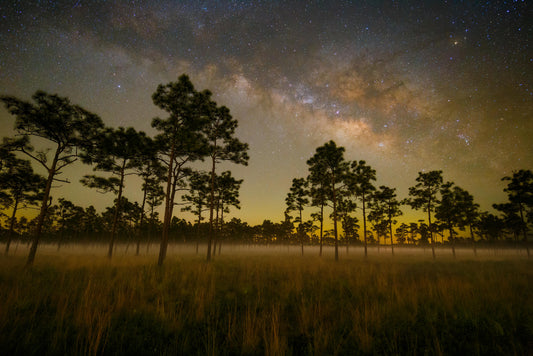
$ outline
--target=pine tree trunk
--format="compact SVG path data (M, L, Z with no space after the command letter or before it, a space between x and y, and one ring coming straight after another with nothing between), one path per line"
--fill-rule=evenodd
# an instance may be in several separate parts
M120 173L120 180L119 189L117 197L117 202L115 208L111 236L108 253L108 258L111 259L113 254L113 250L114 244L116 238L116 234L118 222L118 218L120 213L123 188L124 176L124 172L125 168L126 160L123 160L123 162Z
M47 181L44 192L39 215L32 243L26 264L27 267L31 266L34 261L37 249L48 207L49 202L50 192L54 178L61 148L57 147L55 155L52 164L51 168L48 169L48 176Z
M162 266L164 259L165 259L168 245L169 235L169 231L171 216L171 208L173 204L171 194L173 171L173 164L175 156L175 145L173 144L169 161L169 166L167 178L167 184L165 200L165 212L162 230L162 236L159 255L158 260L158 265Z
M322 202L321 206L320 221L320 245L319 256L322 256L323 242L323 215L324 205Z
M449 225L450 237L450 241L452 246L452 253L454 258L456 258L455 245L455 239L453 233L453 227L450 222Z
M390 233L391 247L391 251L393 257L394 255L394 248L393 237L392 220L392 215L390 209L390 204L389 207L389 229Z
M211 251L213 236L213 229L214 201L215 179L215 174L216 162L215 157L212 157L211 181L210 204L210 221L208 241L207 261L211 261Z
M527 237L527 225L524 220L522 204L519 204L519 209L521 220L523 224L522 225L523 238L526 248L528 258L530 258L530 251L528 242Z
M142 235L142 231L144 219L144 212L146 201L146 199L147 193L145 188L143 195L143 197L141 207L141 214L140 219L138 232L138 236L136 250L136 256L139 256L141 239Z
M366 220L365 201L365 195L363 191L362 199L362 203L363 203L362 207L363 211L363 219L364 237L364 255L366 259L368 257L367 246L367 235Z
M300 239L301 245L301 255L304 256L304 244L302 226L302 209L300 209L299 212L300 219L299 226L298 228L299 232L298 234Z
M332 189L333 197L332 195L333 201L333 208L334 228L335 248L335 261L339 261L338 244L338 240L337 219L336 198L335 182L335 178L333 174L332 177Z
M433 237L431 219L431 211L430 209L431 205L432 204L428 203L428 220L429 224L428 227L430 236L430 240L432 249L432 254L434 260L436 258L435 249L435 245Z

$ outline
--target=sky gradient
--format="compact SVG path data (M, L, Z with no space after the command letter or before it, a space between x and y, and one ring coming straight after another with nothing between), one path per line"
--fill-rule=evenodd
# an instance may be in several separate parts
M346 160L366 160L377 172L377 184L396 188L400 198L405 198L419 171L442 169L445 181L451 180L474 195L482 210L490 210L491 204L506 201L501 178L518 169L533 169L533 65L531 7L524 1L212 1L79 1L9 1L0 3L0 95L14 95L28 100L37 89L69 97L71 101L99 115L108 126L131 126L155 135L150 123L155 116L165 117L150 100L158 84L172 82L185 72L198 90L210 89L217 104L227 106L240 124L236 135L250 146L248 167L225 165L220 169L231 169L235 177L245 179L241 189L242 209L231 214L256 225L267 219L282 221L286 195L294 178L307 176L307 161L318 147L330 140L346 148ZM64 196L82 207L92 204L100 210L112 203L112 196L99 195L77 182L92 169L79 163L63 174L73 182L52 191L54 197ZM13 119L2 106L0 113L0 136L12 135ZM128 177L125 196L138 201L141 197L139 181ZM197 166L208 170L208 163Z

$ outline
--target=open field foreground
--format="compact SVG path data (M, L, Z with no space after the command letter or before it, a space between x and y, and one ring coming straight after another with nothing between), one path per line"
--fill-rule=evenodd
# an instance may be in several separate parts
M310 247L302 257L297 246L262 249L254 247L223 247L221 255L207 265L202 248L197 256L192 245L180 253L178 247L172 248L163 268L156 267L156 246L152 247L149 254L134 256L133 246L127 256L122 245L110 262L105 256L105 246L80 248L68 246L55 253L56 247L43 245L38 252L33 268L24 269L26 247L19 246L14 256L0 256L0 354L5 355L161 355L356 355L360 354L409 355L526 355L533 351L533 263L520 251L480 252L476 258L470 251L458 251L456 260L442 250L434 262L429 251L400 249L394 258L384 247L379 255L374 248L366 262L359 250L342 251L341 260L336 264L330 250L320 259Z

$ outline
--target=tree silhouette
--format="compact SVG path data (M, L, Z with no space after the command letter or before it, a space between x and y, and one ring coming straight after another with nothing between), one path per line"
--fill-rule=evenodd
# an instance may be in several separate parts
M411 198L406 199L405 203L409 205L414 209L417 210L421 209L428 214L428 233L431 243L433 259L435 256L435 245L433 236L431 215L439 203L437 196L443 183L442 172L443 171L437 170L436 171L420 172L416 180L418 183L414 186L409 188L409 195Z
M477 255L474 232L474 228L479 218L479 205L476 203L474 203L474 197L467 191L459 187L454 187L457 203L458 204L461 216L461 226L468 226L470 234L470 238L472 245L474 253Z
M327 198L332 203L333 211L334 235L335 243L335 261L339 260L338 251L337 207L339 191L344 188L346 175L349 165L344 159L344 147L337 147L334 141L329 141L322 146L318 147L315 153L307 162L309 169L309 179L311 183L316 185L322 181L327 185L323 188L328 195Z
M462 206L462 195L463 191L460 187L454 186L454 182L447 182L441 186L440 191L441 195L441 199L439 203L435 208L435 217L443 222L443 226L449 230L449 241L452 247L452 253L455 259L455 242L454 227L457 226L463 229L464 225L464 212Z
M9 141L9 149L19 151L31 158L44 168L48 175L46 184L42 198L41 207L36 226L34 236L27 261L28 266L33 264L49 203L50 191L53 181L68 181L57 178L63 168L76 161L78 152L83 150L92 145L94 137L98 136L103 124L99 117L76 105L72 105L68 98L48 94L42 91L37 91L32 97L35 104L30 103L11 96L1 96L0 100L4 103L8 111L16 117L15 124L15 130L20 137ZM45 148L36 151L30 143L30 137L37 137L51 142L53 149ZM48 154L51 153L51 160Z
M149 239L147 247L147 252L151 242L152 237L156 231L156 229L160 226L160 222L158 216L158 212L154 209L161 205L165 198L165 192L157 179L155 180L150 180L144 183L146 191L146 204L148 205L150 213L148 217L148 221L147 223L148 229Z
M322 176L317 173L312 180L308 178L309 190L309 194L311 198L311 205L316 206L320 208L319 212L311 214L312 218L319 221L320 225L320 229L319 242L320 246L319 251L319 256L322 256L323 242L324 208L327 205L329 192L328 193L329 179L327 176Z
M373 195L369 205L374 213L378 218L378 224L382 223L388 231L390 235L391 251L392 255L394 255L393 230L392 226L397 222L393 218L403 215L400 209L400 202L396 199L396 195L395 191L396 189L385 186L380 186L378 190Z
M290 214L290 212L295 211L299 214L295 221L299 223L298 227L297 232L298 239L301 244L301 248L302 256L304 253L304 240L302 226L303 223L302 214L304 207L309 203L308 194L309 196L308 185L308 181L303 178L295 178L292 180L292 184L285 200L287 206L286 211L287 214Z
M215 177L215 200L216 218L214 222L215 227L214 242L214 251L216 251L217 241L219 248L219 255L220 253L220 238L224 223L224 213L229 213L229 208L232 206L240 210L239 191L243 180L238 180L233 177L232 176L230 171L225 171Z
M233 217L229 222L225 223L225 228L229 236L231 236L238 241L245 243L250 243L253 235L253 229L248 223L244 222L240 219Z
M504 222L497 216L493 214L486 212L482 212L479 217L479 221L476 224L476 226L481 235L485 237L485 239L491 241L498 240L501 236L504 229Z
M151 208L151 215L153 215L153 209L157 206L161 204L164 197L164 192L161 186L165 179L165 170L161 163L156 159L157 150L151 138L147 137L146 138L140 154L136 159L136 164L134 165L136 169L136 173L142 180L142 184L141 188L143 193L142 203L140 209L140 215L138 236L137 240L136 255L139 255L141 239L142 235L145 231L144 227L145 219L145 212L147 203Z
M132 202L122 195L122 202L120 203L121 209L120 209L116 225L116 235L124 237L128 237L126 251L126 253L130 243L135 230L136 230L140 215L140 207L137 202ZM117 198L114 198L113 205L106 208L102 215L103 220L106 225L111 226L115 224L116 207L117 203Z
M211 183L210 206L210 232L208 240L207 260L211 260L211 252L213 237L213 223L215 204L216 164L224 161L229 161L238 164L248 165L247 164L249 158L247 152L248 148L248 144L240 142L234 135L238 124L237 120L233 119L228 108L224 106L218 108L215 102L210 101L208 106L207 123L203 128L204 135L207 141L207 155L211 160ZM205 99L209 100L210 92Z
M417 225L419 224L415 222L411 222L410 224L409 222L408 230L409 234L408 241L411 241L411 244L416 244L416 237L419 233L420 237L419 242L422 242L427 243L427 225L423 224Z
M9 226L5 251L5 255L8 255L10 246L14 233L14 228L16 220L16 215L19 209L38 204L38 200L42 199L42 195L46 182L43 177L33 172L30 161L18 159L13 156L5 163L9 163L4 170L0 171L0 195L5 207L13 209L9 221Z
M502 178L502 181L508 182L507 186L503 191L507 193L510 206L506 209L509 211L515 210L517 212L521 222L521 232L526 246L528 258L530 255L529 245L527 239L528 224L533 216L533 172L530 170L523 170L514 171L512 177L506 176ZM503 204L497 205L497 204L493 206L499 210L505 210Z
M123 190L125 185L124 180L127 175L136 174L133 170L140 165L139 158L145 150L144 147L148 146L148 139L143 132L138 132L131 127L126 129L120 127L117 129L107 128L103 134L99 137L98 142L95 146L82 156L83 162L95 164L94 170L99 171L110 172L113 176L109 178L100 177L93 175L87 175L80 181L85 185L89 187L112 192L116 195L116 203L111 230L111 238L109 243L108 258L112 257L114 243L116 236L118 220L121 210Z
M346 240L346 247L348 253L348 248L350 243L354 241L358 238L358 232L359 227L357 218L350 215L352 213L356 210L356 206L355 202L351 198L351 194L346 190L341 190L338 197L337 212L337 218L341 221L341 225L344 232L344 236Z
M358 161L360 162L355 161L351 163L351 171L349 177L349 188L362 203L363 225L364 249L365 257L367 257L367 245L366 206L367 202L370 198L370 196L375 189L371 182L376 180L376 171L366 164L364 160Z
M9 168L15 164L16 156L10 149L10 145L11 141L9 138L4 137L3 142L0 146L0 173L4 173L3 172L8 170Z
M81 218L78 222L81 226L81 230L85 237L93 237L100 234L103 230L103 222L102 215L98 214L94 206L90 205L90 206L86 208L81 216Z
M186 206L182 208L182 211L189 211L197 217L197 241L196 248L198 253L198 248L200 236L200 227L203 219L202 214L205 211L209 210L210 177L210 173L195 171L188 177L189 185L188 194L185 194L181 197L186 201Z
M127 241L126 252L127 252L132 239L131 238L135 236L139 229L140 220L142 215L142 209L138 202L130 202L127 198L123 197L123 201L121 204L121 214L124 221L124 236L129 237ZM138 239L137 241L137 248L138 246ZM135 250L138 251L138 248Z
M58 223L59 236L58 243L58 252L62 244L66 233L79 235L83 226L79 223L82 219L85 210L81 207L76 205L72 202L63 198L58 198L58 204L55 210L57 211L59 220Z
M523 232L525 222L520 218L518 206L514 204L510 203L504 203L502 204L493 204L493 207L502 213L503 217L502 221L505 231L513 235L515 242L518 242L520 236Z
M176 191L184 184L183 180L188 172L184 169L186 164L201 159L207 154L205 138L201 131L207 121L205 113L210 92L198 93L187 75L181 75L176 82L172 82L165 85L160 84L152 96L154 104L169 114L167 119L154 118L151 126L160 132L155 138L155 143L158 148L159 159L166 168L166 174L165 205L161 243L158 261L158 265L162 265L166 255L169 237L169 231L172 218Z
M409 225L405 224L406 223L401 223L399 227L396 228L396 234L395 232L396 239L399 244L403 244L409 241L408 238L409 229Z

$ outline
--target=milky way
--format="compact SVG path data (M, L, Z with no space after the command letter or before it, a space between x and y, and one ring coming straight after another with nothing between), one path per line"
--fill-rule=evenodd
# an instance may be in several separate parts
M287 2L253 1L129 1L11 2L0 6L0 93L28 98L38 89L66 96L102 117L109 126L132 126L152 134L151 119L161 114L149 99L159 83L171 82L186 72L198 89L210 88L217 103L227 105L240 124L238 136L250 145L250 167L227 167L244 180L241 196L243 210L234 214L256 224L266 218L278 221L283 217L284 199L293 178L307 175L306 161L318 146L331 139L345 147L347 159L364 159L377 170L378 183L396 187L404 197L420 170L443 169L444 177L471 191L484 210L503 199L501 177L521 168L533 169L532 76L533 55L528 43L532 38L531 9L525 1L450 2L442 1L291 1ZM76 183L61 189L80 205L90 193ZM10 135L13 121L2 107L0 111L0 129ZM95 206L109 205L111 197L97 199ZM137 189L130 187L129 195L138 197Z

